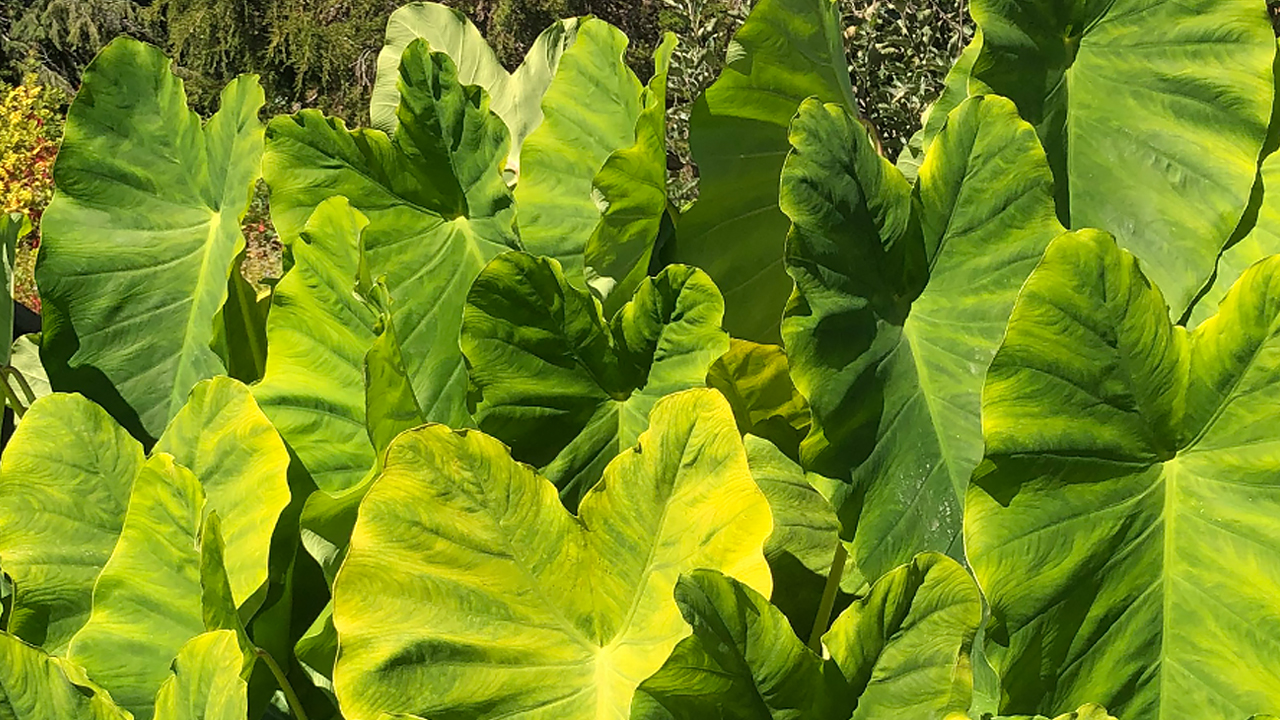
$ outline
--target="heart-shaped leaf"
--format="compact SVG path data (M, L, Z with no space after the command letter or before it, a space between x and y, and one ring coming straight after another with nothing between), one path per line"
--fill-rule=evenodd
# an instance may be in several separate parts
M221 109L205 124L187 105L183 87L160 48L122 37L105 47L85 70L81 89L72 105L54 171L58 192L41 220L42 241L36 271L44 312L43 359L55 389L79 391L98 401L138 437L157 437L200 381L226 372L225 365L212 348L215 316L226 300L232 261L245 243L239 227L260 169L264 130L257 117L265 96L254 75L234 80L221 94Z
M1280 590L1280 441L1275 432L1280 404L1280 256L1252 266L1223 300L1218 314L1191 331L1170 324L1164 298L1139 269L1137 261L1103 232L1081 231L1056 239L1023 290L984 388L983 417L987 458L974 474L966 507L966 552L993 608L987 655L1001 677L1001 712L1054 714L1096 700L1123 718L1241 717L1280 706L1280 678L1270 668L1277 651L1274 602Z
M565 511L552 484L512 458L498 441L478 433L431 426L402 434L389 449L385 469L362 503L348 556L335 582L334 622L341 642L334 682L344 715L351 718L372 718L384 711L447 719L488 717L627 718L634 688L661 665L677 642L688 633L671 596L678 574L702 567L717 569L766 594L771 582L761 549L772 525L767 504L752 479L730 409L717 392L700 388L667 397L654 405L650 430L608 467L601 482L584 497L577 518Z

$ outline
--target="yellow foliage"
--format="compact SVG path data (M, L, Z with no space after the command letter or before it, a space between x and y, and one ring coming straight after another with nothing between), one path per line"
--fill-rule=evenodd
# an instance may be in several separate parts
M20 85L6 89L0 88L0 200L0 212L23 212L37 220L53 194L52 168L62 123L56 108L57 104L50 90L39 85L34 74L29 74Z

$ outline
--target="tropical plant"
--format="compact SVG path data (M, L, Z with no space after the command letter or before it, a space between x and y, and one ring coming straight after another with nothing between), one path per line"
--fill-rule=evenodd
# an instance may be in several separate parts
M671 36L657 43L647 83L628 66L626 36L597 17L556 20L510 72L465 16L441 5L410 4L392 16L365 129L310 109L260 122L264 93L253 75L232 80L207 123L187 108L184 87L160 49L119 38L95 57L69 113L37 273L49 325L9 360L33 390L0 469L0 717L41 719L478 718L1011 719L1271 718L1280 707L1280 679L1269 662L1280 646L1280 222L1277 48L1262 0L1124 0L1088 7L1062 0L974 0L978 28L912 144L892 163L858 114L834 0L760 0L731 44L724 71L693 108L692 139L705 182L696 205L679 210L665 181ZM244 279L243 219L262 180L286 255L281 280L256 289ZM0 215L0 239L16 238L23 220Z

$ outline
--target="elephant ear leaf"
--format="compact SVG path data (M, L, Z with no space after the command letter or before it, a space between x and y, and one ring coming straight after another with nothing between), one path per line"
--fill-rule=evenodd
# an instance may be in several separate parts
M1054 215L1051 176L1033 129L1020 119L1009 100L983 95L961 103L932 144L913 194L900 172L877 153L863 127L839 107L807 100L792 127L793 150L782 173L781 204L794 223L788 238L787 267L797 285L782 328L795 385L809 402L813 423L800 451L803 466L831 480L820 488L836 507L855 562L867 577L877 577L924 549L959 553L960 503L965 485L982 452L979 396L986 367L996 350L1019 288L1052 238L1063 232Z
M397 83L403 52L415 39L424 39L434 48L450 56L459 69L459 82L484 88L492 99L491 109L506 124L511 136L509 164L517 172L520 149L524 140L543 120L541 100L551 82L564 51L574 43L579 21L575 18L558 21L543 31L533 43L520 67L512 74L506 70L480 32L462 11L431 2L415 2L399 7L388 19L385 44L379 54L370 110L371 126L392 136L398 129L397 111L401 98Z
M155 696L167 676L171 662L188 640L206 631L206 619L239 618L229 596L220 592L205 592L207 543L222 543L216 532L203 538L205 495L197 477L165 453L157 453L147 461L136 479L120 537L93 590L93 610L88 621L71 640L67 655L139 720L149 720L153 715ZM205 599L226 602L224 607L205 607ZM226 580L215 576L207 578L221 585Z
M161 436L153 450L170 454L199 479L211 509L220 515L230 564L227 570L236 606L244 605L267 581L268 550L281 513L289 503L291 497L287 477L289 454L284 444L245 386L231 378L220 377L197 384L188 402Z
M83 678L83 671L7 633L0 633L0 715L17 720L129 720L130 714L114 704L108 694Z
M683 266L672 266L641 283L631 301L606 323L599 304L587 291L572 286L555 260L510 252L493 260L472 286L464 319L461 342L474 387L475 417L481 429L511 446L513 457L536 466L557 486L571 511L600 477L604 467L623 449L632 445L647 426L650 410L659 398L677 391L704 386L708 366L728 348L728 338L720 328L723 306L719 293L704 272Z
M715 571L699 570L681 577L675 588L676 603L693 633L678 644L660 670L641 684L633 700L631 717L637 720L835 720L835 715L822 705L828 701L821 658L795 636L785 616L756 591Z
M982 615L981 593L966 569L951 558L935 553L923 553L874 582L868 594L843 611L822 640L845 682L838 695L857 699L851 720L891 717L940 717L969 709L973 687L970 653Z
M733 39L723 73L696 103L690 121L690 146L700 172L699 200L681 219L669 260L704 268L722 290L726 303L726 329L735 337L761 342L777 342L780 322L792 285L783 263L788 222L778 205L779 177L789 148L788 129L802 102L811 97L837 104L855 116L857 112L845 58L840 11L836 0L760 0Z
M360 238L369 221L340 196L321 202L289 249L293 264L276 286L267 326L270 347L263 381L253 388L256 401L305 466L321 491L336 492L352 487L372 469L375 456L364 430L366 408L363 387L363 359L376 338L377 313L354 292L361 265ZM325 363L314 362L317 357L327 358Z
M611 153L593 179L593 194L599 197L602 209L599 220L585 245L583 253L584 279L602 301L606 317L611 317L631 297L639 283L648 276L653 252L667 216L668 204L666 183L667 151L666 99L668 74L676 42L675 35L667 33L655 51L653 76L640 97L640 110L635 123L634 144Z
M1276 40L1266 16L1252 0L1197 0L1153 3L1142 0L1066 3L1049 0L974 0L970 10L984 38L973 79L1015 102L1021 115L1034 125L1045 147L1056 183L1058 216L1072 229L1099 228L1114 234L1120 245L1143 261L1144 271L1169 299L1175 318L1181 317L1214 270L1215 260L1245 212L1272 110Z
M1280 678L1267 669L1276 651L1274 638L1257 630L1274 622L1274 597L1280 594L1280 447L1273 430L1280 418L1280 256L1249 268L1222 302L1218 313L1191 332L1170 323L1164 298L1139 269L1137 260L1100 231L1079 231L1055 239L1022 291L983 390L983 417L987 456L968 489L965 544L972 567L990 602L994 625L988 634L987 655L1001 679L1003 712L1053 714L1091 700L1103 703L1121 718L1245 717L1280 698Z
M396 300L392 320L415 396L427 419L457 427L471 424L466 405L466 376L457 342L467 290L486 262L501 252L521 246L515 232L515 204L500 170L509 145L506 126L490 109L489 98L481 88L461 84L455 63L420 39L407 45L400 66L399 128L393 140L378 130L348 130L341 122L310 111L275 119L269 125L263 176L271 187L272 218L285 241L292 244L303 233L312 214L338 194L365 218L356 268L363 262L368 278L381 279ZM342 372L351 374L350 388L360 388L365 343L350 362L344 357ZM372 453L347 447L344 451L371 461ZM348 487L353 481L347 476L333 484ZM364 441L359 435L349 436L345 444ZM347 400L340 415L347 420ZM356 251L344 250L344 260Z
M215 316L226 300L231 263L245 243L239 227L260 168L264 130L257 116L265 98L255 76L242 76L223 89L220 110L205 124L187 106L183 86L159 48L121 37L102 50L85 71L82 87L69 111L65 134L53 172L58 190L42 220L42 245L35 271L44 307L43 359L55 389L80 391L101 404L139 438L157 438L197 382L227 372L223 361L213 350Z
M69 641L89 618L94 582L116 546L128 505L131 488L145 461L142 446L95 404L79 395L56 393L36 401L27 412L4 451L0 472L0 561L15 585L8 627L14 634L55 654L64 654Z
M634 147L638 140L637 132L646 129L638 123L645 108L645 88L624 60L628 40L620 30L599 19L589 18L582 22L574 45L565 52L542 103L545 120L530 135L521 150L521 175L515 190L522 243L529 252L558 259L572 284L586 288L583 253L602 218L602 203L635 200L635 196L604 198L592 183L616 152ZM658 49L656 78L665 83L669 47ZM661 150L660 179L665 181L665 141ZM657 214L658 219L665 208L665 187ZM648 169L652 169L652 159L647 152ZM640 187L645 195L650 188Z
M335 582L333 619L341 645L333 680L344 713L353 717L377 717L381 712L436 717L547 715L570 720L626 716L636 687L663 664L674 646L689 632L671 596L678 574L700 568L715 569L765 594L772 584L761 548L772 527L768 505L752 479L730 409L717 392L697 388L659 400L636 447L615 458L573 517L562 506L554 485L511 457L501 443L480 433L430 426L402 433L390 446L384 470L362 503L348 554Z
M248 712L248 687L241 675L244 658L235 633L228 630L218 630L196 636L183 645L174 661L171 673L161 686L156 696L154 720L243 720Z

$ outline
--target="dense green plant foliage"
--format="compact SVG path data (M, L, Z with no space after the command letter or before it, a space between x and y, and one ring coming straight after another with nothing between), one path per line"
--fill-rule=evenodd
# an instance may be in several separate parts
M8 357L38 399L6 398L25 412L0 461L0 716L24 720L633 718L861 720L1270 718L1280 707L1280 521L1280 193L1276 193L1277 47L1262 0L1120 0L1107 4L975 0L978 27L915 138L891 161L860 113L835 0L759 0L730 45L723 71L692 108L690 145L703 171L701 198L683 209L667 181L667 98L677 40L668 34L651 47L652 73L633 70L624 33L597 17L550 20L513 71L464 14L437 4L408 4L391 17L364 128L311 108L261 121L265 92L252 74L226 84L216 114L202 122L162 50L117 38L90 63L68 117L37 275L49 325ZM285 274L263 292L244 281L242 220L261 182L285 246ZM26 219L2 215L0 240L11 249Z

